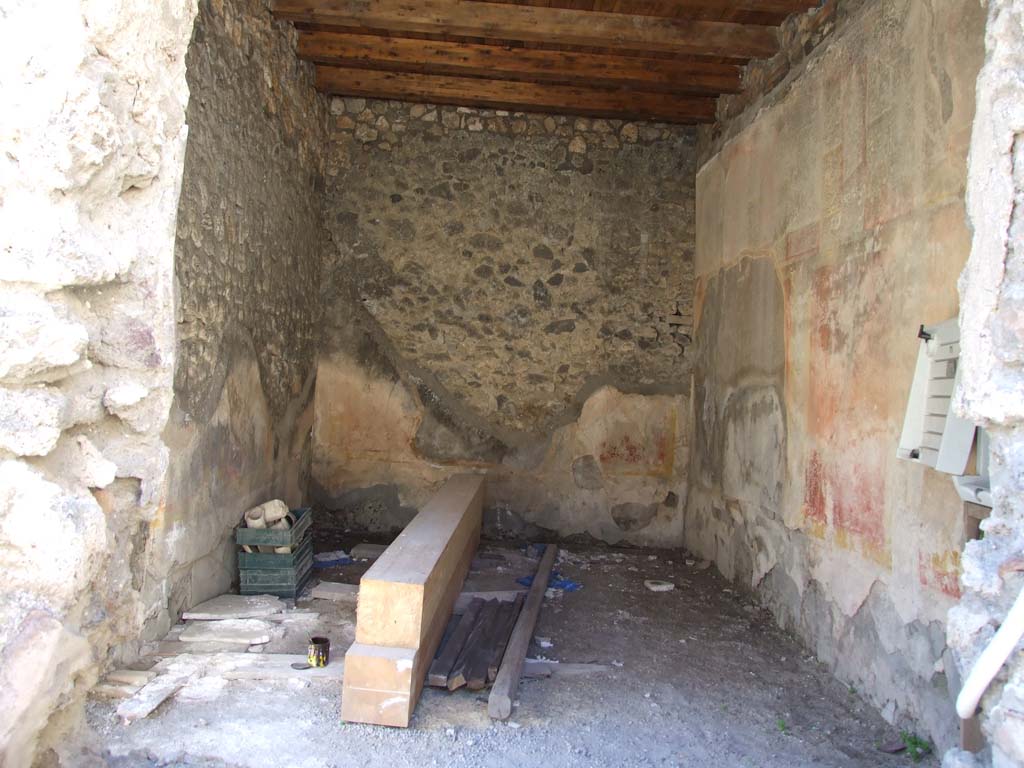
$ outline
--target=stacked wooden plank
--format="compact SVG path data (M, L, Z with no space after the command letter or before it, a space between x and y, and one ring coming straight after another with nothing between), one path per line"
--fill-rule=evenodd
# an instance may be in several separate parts
M430 667L427 680L431 686L445 687L452 691L464 686L472 690L479 690L495 680L510 636L523 604L523 598L521 594L508 601L474 598L469 603L464 613L452 622L452 626Z
M342 711L342 718L347 721L406 727L421 692L426 672L439 644L479 543L484 489L483 477L476 475L458 475L449 479L362 577L358 596L356 641L346 654Z

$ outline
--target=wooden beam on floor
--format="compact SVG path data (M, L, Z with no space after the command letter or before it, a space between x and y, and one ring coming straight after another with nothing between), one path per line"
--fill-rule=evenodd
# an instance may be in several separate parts
M679 123L697 123L714 121L716 99L709 97L686 96L516 82L317 66L317 88L329 94L477 107L487 107L512 111L544 112Z
M433 75L445 75L589 87L623 88L670 93L735 93L741 90L740 68L735 65L659 58L631 57L567 51L519 48L394 37L323 32L300 33L298 44L298 57L321 64Z
M777 31L769 27L710 21L681 20L658 17L580 11L556 8L469 2L461 0L275 0L273 10L277 18L326 28L336 27L387 32L392 35L407 33L467 37L494 40L522 41L557 45L591 46L609 50L654 51L675 54L725 57L742 60L772 56L778 49Z
M557 546L548 544L539 564L526 600L513 629L488 699L488 713L491 718L505 720L511 715L513 701L519 685L520 678L529 644L533 636L552 568L557 554Z
M341 717L346 721L407 727L424 683L424 678L441 639L479 543L485 479L479 475L456 475L448 480L361 578L357 610L356 641L346 653Z

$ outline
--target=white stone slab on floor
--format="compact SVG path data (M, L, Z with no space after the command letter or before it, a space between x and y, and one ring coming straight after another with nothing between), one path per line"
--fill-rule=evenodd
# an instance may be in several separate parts
M278 597L271 595L244 595L224 594L200 604L183 613L182 619L189 621L200 621L234 619L248 619L261 618L286 611L285 603Z
M211 620L191 621L181 633L179 639L183 642L212 642L258 644L267 643L271 640L273 625L269 622L257 619L228 619L215 621Z

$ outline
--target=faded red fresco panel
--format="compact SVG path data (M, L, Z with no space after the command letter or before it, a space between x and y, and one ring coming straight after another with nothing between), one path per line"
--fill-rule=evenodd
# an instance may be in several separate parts
M938 553L929 555L919 552L918 561L919 580L922 585L939 591L953 598L959 598L961 594L959 578L961 570L959 552L952 551L944 553Z
M614 435L600 444L598 457L605 471L612 474L661 476L670 473L675 459L674 442L674 434L671 428L667 429L647 427L646 433Z
M638 465L646 463L644 446L627 434L622 436L613 442L606 442L602 444L599 458L602 463L616 463L632 465Z
M803 510L805 520L823 527L827 522L827 514L825 506L826 500L821 460L818 452L813 452L807 464L805 475L804 504Z
M884 497L885 479L880 468L857 463L837 476L833 475L831 484L833 497L833 521L836 529L856 537L862 545L873 553L885 552L886 542Z
M809 340L809 378L808 429L815 449L805 475L805 503L807 519L832 523L838 545L854 549L876 559L885 560L888 550L886 525L885 480L888 433L884 418L886 411L878 402L888 395L885 371L878 368L877 342L885 338L884 319L892 314L883 304L892 300L885 288L885 272L880 255L873 253L819 268L812 274Z

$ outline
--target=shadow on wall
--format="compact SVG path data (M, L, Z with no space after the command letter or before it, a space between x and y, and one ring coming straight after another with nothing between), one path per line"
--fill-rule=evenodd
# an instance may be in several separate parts
M579 534L614 543L678 546L681 542L688 446L685 431L689 399L682 395L631 395L609 386L599 388L584 403L577 420L555 430L550 438L524 447L495 450L493 442L467 439L448 414L439 418L420 397L425 388L408 386L403 380L380 377L340 351L321 359L317 379L312 476L314 502L345 514L346 525L367 530L392 531L400 529L443 480L455 471L475 470L488 474L485 526L491 535L532 536L549 532L565 537Z

